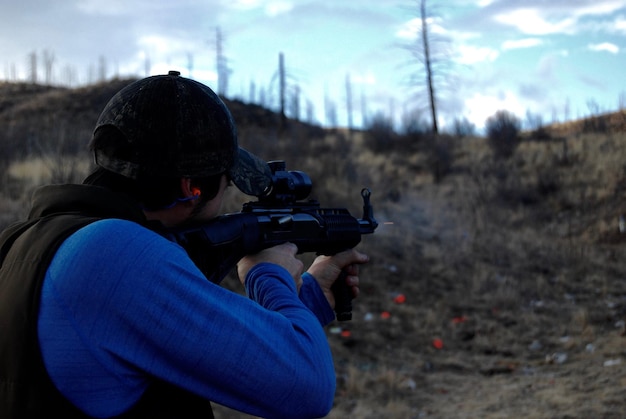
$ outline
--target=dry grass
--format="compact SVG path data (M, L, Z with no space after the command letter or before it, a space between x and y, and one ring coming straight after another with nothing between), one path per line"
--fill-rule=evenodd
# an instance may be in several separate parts
M84 178L91 168L92 164L88 156L84 155L68 157L51 156L47 156L32 158L12 163L8 169L8 174L15 180L22 183L26 188L49 183L74 182L78 182Z
M400 152L373 153L365 148L360 134L335 133L325 138L311 139L302 154L301 147L272 136L269 147L254 151L266 158L286 158L289 169L307 171L316 183L314 195L325 205L346 205L355 214L360 214L360 187L369 186L380 226L375 235L364 238L361 248L370 254L372 261L362 272L362 295L354 304L354 321L335 325L351 332L349 339L329 329L328 336L335 357L338 385L335 407L328 418L489 418L526 417L531 418L622 417L626 404L622 398L626 380L626 338L620 322L626 320L626 284L623 279L626 236L618 232L618 219L624 212L626 136L622 134L583 134L546 142L523 142L510 162L494 161L484 139L466 139L456 145L453 169L439 184L434 184L425 154ZM33 184L49 180L43 162L23 162L10 167L11 176ZM1 201L4 214L22 206L24 197ZM218 406L215 415L222 418L249 417ZM233 195L228 211L235 211L247 198ZM444 342L441 350L432 346L435 338ZM400 305L395 298L401 293L407 300ZM254 140L244 132L242 143Z
M624 209L626 138L625 134L586 134L545 142L523 142L510 162L495 162L483 139L467 140L457 146L453 172L440 183L434 185L423 155L402 153L374 154L359 147L357 138L350 154L357 166L356 184L371 186L378 220L384 222L374 236L364 238L362 246L373 258L362 274L362 295L354 304L354 321L338 326L351 331L350 338L328 332L335 357L338 385L335 407L328 418L510 418L620 418L626 406L622 396L626 383L626 340L623 323L626 318L626 284L623 280L625 236L618 232L618 220ZM227 410L218 410L218 417L243 417ZM393 299L400 293L406 295L406 302L398 305ZM435 337L443 340L443 349L432 347Z
M587 135L568 138L566 150L562 143L523 143L513 160L500 167L501 162L493 162L481 139L461 146L456 164L460 170L439 185L421 183L417 176L399 202L394 204L394 219L409 217L420 220L412 230L407 222L391 242L405 244L408 232L418 239L413 248L420 257L406 258L402 281L378 271L362 279L390 284L380 295L399 291L411 296L404 307L392 307L391 312L403 330L393 332L395 325L377 323L374 328L394 347L389 353L376 357L380 370L407 368L415 381L426 381L415 393L436 392L440 377L457 385L440 391L447 396L418 401L411 407L420 413L406 416L384 411L387 417L569 417L619 417L625 405L615 400L614 395L623 389L624 371L607 369L596 353L596 364L588 364L587 347L606 337L623 345L615 355L624 362L626 343L615 326L626 314L626 288L621 278L623 249L619 245L624 239L617 231L617 221L622 210L625 135ZM336 352L353 363L364 356L357 348L370 346L374 334L365 332L371 323L351 325L355 343ZM537 380L534 375L553 374L555 391L541 392L541 403L534 397L519 398L520 380L532 387ZM606 402L589 403L595 391L574 383L603 377L611 395ZM565 364L545 364L546 356L562 351L568 358ZM336 415L350 416L350 404L339 396ZM377 407L384 403L373 392L359 397ZM433 337L441 337L446 346L438 352L429 346ZM570 406L580 401L591 415L580 415ZM474 388L487 388L486 399L475 397ZM367 296L356 304L380 306ZM378 254L375 240L367 243L371 253ZM387 247L380 258L388 258L394 252ZM421 325L412 328L409 320L421 319ZM534 341L540 342L541 349L528 349ZM499 403L489 402L490 393L498 396ZM450 323L459 316L467 318L463 323ZM416 396L404 395L408 401Z

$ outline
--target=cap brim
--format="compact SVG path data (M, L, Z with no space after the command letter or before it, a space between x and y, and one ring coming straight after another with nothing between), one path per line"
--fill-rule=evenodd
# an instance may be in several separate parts
M254 196L261 196L271 187L272 181L272 173L270 167L265 161L244 149L240 147L234 164L229 173L232 181L243 193Z

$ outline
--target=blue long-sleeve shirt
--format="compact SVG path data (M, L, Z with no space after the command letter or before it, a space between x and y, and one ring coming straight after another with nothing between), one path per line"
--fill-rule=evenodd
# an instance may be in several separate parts
M299 296L289 273L278 265L260 264L251 270L246 280L247 298L207 281L180 246L137 224L122 220L110 219L93 223L70 236L59 248L47 272L42 289L38 328L39 341L45 365L53 381L62 394L83 411L95 417L109 417L122 413L139 399L153 377L167 381L223 405L261 417L318 417L326 415L332 406L335 388L335 376L331 353L323 328L335 316L313 277L305 274Z

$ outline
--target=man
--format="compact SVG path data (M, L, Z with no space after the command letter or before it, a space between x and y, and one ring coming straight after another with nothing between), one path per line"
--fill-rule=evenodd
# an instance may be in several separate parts
M245 194L260 195L270 182L265 162L238 147L234 123L226 106L208 87L174 73L146 78L126 86L111 99L98 119L91 145L98 168L80 185L47 186L36 191L28 220L9 227L0 238L0 418L81 417L211 418L210 400L256 416L298 418L326 416L333 403L335 380L332 356L322 327L334 319L331 286L343 269L348 272L347 282L356 297L358 290L358 265L368 262L367 256L352 249L332 257L318 257L305 274L293 244L283 244L243 258L236 267L249 299L209 283L182 248L155 232L153 227L170 228L211 219L219 214L225 190L231 181Z

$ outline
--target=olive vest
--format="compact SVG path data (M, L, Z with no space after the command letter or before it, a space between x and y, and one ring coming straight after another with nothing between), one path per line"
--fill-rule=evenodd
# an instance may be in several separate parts
M13 224L0 234L0 419L33 419L53 417L61 417L65 419L84 418L89 417L71 404L55 387L45 368L39 346L37 332L39 303L42 285L48 267L57 250L66 238L79 229L95 221L106 218L119 218L145 224L146 220L138 205L127 197L100 187L87 185L44 186L36 191L33 198L33 207L26 221ZM154 381L136 405L118 418L213 418L210 403L206 400L161 381Z

